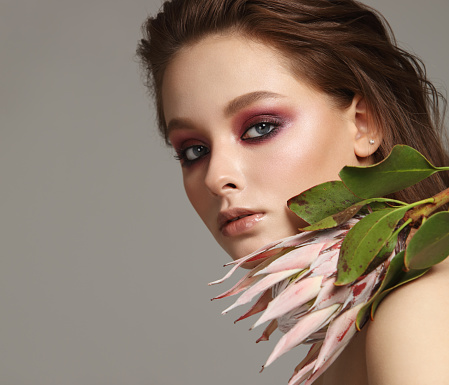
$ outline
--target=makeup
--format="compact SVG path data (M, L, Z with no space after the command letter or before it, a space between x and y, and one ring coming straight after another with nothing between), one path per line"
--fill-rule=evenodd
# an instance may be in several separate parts
M256 213L254 214L250 214L236 217L231 220L226 222L221 228L221 231L224 236L229 237L238 236L250 230L259 222L263 219L264 215L263 213Z

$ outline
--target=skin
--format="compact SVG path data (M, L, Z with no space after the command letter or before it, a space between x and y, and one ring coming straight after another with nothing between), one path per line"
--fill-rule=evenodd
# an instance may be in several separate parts
M447 330L449 311L449 300L447 294L449 290L449 258L433 267L431 271L421 278L396 290L386 297L377 311L374 322L370 322L353 340L337 360L313 385L438 385L447 384L449 380L449 334Z
M277 52L264 44L245 39L237 35L221 36L208 37L178 53L167 69L163 81L162 93L165 117L169 130L169 138L181 159L185 190L191 203L219 244L235 259L239 258L268 243L297 233L297 227L304 225L285 205L288 199L304 190L322 182L338 179L338 172L345 165L359 165L368 162L367 158L375 149L367 137L366 114L363 100L357 97L347 109L337 108L329 97L293 75L283 57ZM257 224L237 233L227 234L220 225L220 213L232 211L237 207L255 213ZM186 157L198 157L192 164ZM260 129L270 134L262 135Z
M338 179L338 171L345 165L366 165L382 139L379 129L371 123L362 97L356 96L349 108L337 108L330 97L291 73L285 58L271 47L235 34L209 35L193 45L182 48L169 65L164 76L162 94L165 118L170 130L169 138L180 158L185 189L191 203L217 241L235 260L270 242L297 233L296 228L305 224L287 209L286 202L290 197L321 182ZM436 266L424 277L395 291L385 299L376 314L376 319L360 332L331 367L316 381L315 385L392 385L445 384L449 378L449 334L446 329L449 316L449 260ZM235 207L253 215L239 220L240 225L223 225L223 220L236 215ZM375 139L375 145L368 144L370 139Z

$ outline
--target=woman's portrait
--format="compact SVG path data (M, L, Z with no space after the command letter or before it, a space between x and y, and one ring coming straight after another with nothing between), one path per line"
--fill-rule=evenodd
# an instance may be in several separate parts
M2 231L1 307L2 311L0 377L1 384L251 384L380 385L449 383L449 341L446 330L448 313L449 259L435 265L424 275L392 291L379 305L374 320L364 319L358 332L353 322L336 338L345 342L330 349L326 344L344 306L318 308L301 329L311 328L306 338L290 339L305 314L311 313L322 288L333 288L338 269L318 253L307 264L324 273L313 274L303 292L317 290L298 305L257 323L234 311L233 299L222 298L248 290L247 299L253 299L250 286L259 284L259 301L248 313L269 312L306 270L291 266L289 275L277 270L264 281L259 278L280 257L304 242L314 248L315 239L298 231L310 224L287 207L292 197L321 183L339 180L339 171L346 166L367 167L384 160L396 145L412 146L436 166L449 166L447 147L446 90L449 85L447 45L449 6L446 2L293 0L141 0L128 3L98 1L91 3L3 3L0 39L2 50L2 150L0 156ZM408 189L387 196L408 205L449 188L449 176L445 170ZM326 232L320 249L337 256L346 233L364 218L361 214ZM391 260L386 259L370 269L370 278L360 277L350 294L369 286L373 292L380 288ZM231 285L207 286L226 273L223 264L240 267ZM389 251L392 256L413 239L413 231Z

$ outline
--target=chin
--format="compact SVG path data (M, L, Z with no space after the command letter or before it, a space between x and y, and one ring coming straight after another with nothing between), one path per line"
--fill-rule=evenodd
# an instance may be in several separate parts
M292 219L290 215L286 218L282 218L281 220L261 222L255 230L236 237L224 237L221 233L215 238L220 245L230 256L233 260L236 260L246 256L269 244L290 236L298 234L298 228L306 226L307 224L295 216ZM252 268L258 265L260 261L254 262L242 265L245 268Z
M222 248L230 255L233 260L236 260L242 258L271 243L298 233L296 232L288 232L281 234L273 235L270 237L247 237L239 241L234 242L231 244L221 244ZM258 265L262 260L243 264L242 267L247 268L252 268Z

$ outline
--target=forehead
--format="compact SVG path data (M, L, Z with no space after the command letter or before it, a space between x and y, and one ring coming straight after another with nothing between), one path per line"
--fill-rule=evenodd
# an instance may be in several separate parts
M230 100L242 94L263 90L267 91L278 92L280 88L295 80L286 59L276 50L269 45L255 41L240 35L233 34L229 35L215 35L209 36L179 51L166 69L162 84L162 98L166 120L174 114L185 114L206 104L210 107L212 101L218 106L222 106Z

